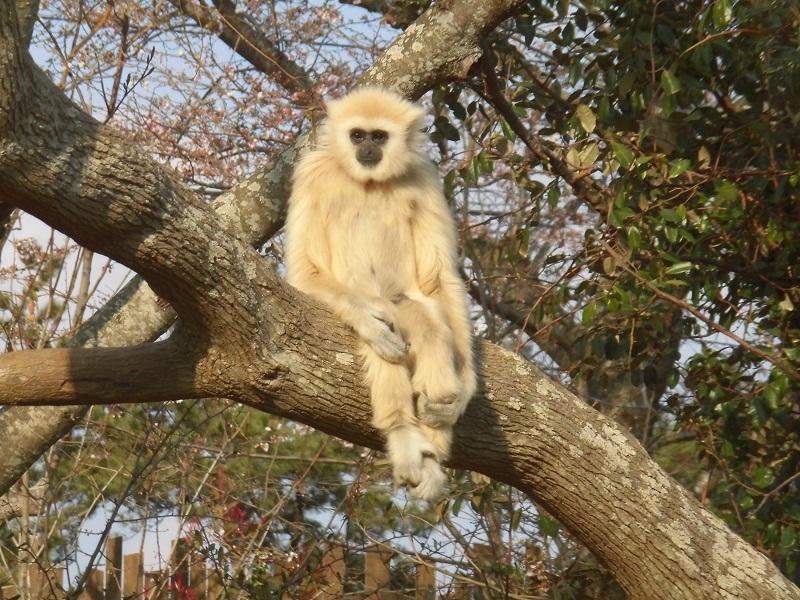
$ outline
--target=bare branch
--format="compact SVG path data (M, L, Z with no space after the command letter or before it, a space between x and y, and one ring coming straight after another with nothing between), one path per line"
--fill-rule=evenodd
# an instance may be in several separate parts
M42 501L46 494L49 487L49 483L46 479L42 479L32 487L26 490L16 492L12 492L0 497L0 522L22 515L24 503L29 501L36 504Z
M185 15L191 18L200 26L215 34L227 45L245 59L254 67L271 78L288 91L303 95L308 104L315 103L312 80L304 69L286 56L275 43L262 32L257 29L240 13L236 11L235 3L228 0L220 0L214 3L219 13L214 12L203 4L190 0L171 0L172 4Z
M393 0L340 0L340 3L357 6L371 12L381 14L385 22L390 25L400 29L404 29L418 18L420 10L423 8L420 4Z

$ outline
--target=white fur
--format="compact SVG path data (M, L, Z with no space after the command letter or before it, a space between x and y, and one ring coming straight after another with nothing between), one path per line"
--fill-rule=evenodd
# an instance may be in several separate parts
M361 337L365 376L371 391L374 425L384 433L396 482L409 486L412 494L432 501L442 496L447 480L439 464L448 457L453 426L476 389L471 342L471 327L463 283L458 275L455 225L444 198L437 172L422 150L422 109L389 91L364 87L328 105L328 119L321 125L316 148L303 155L296 165L287 221L286 263L289 283L330 306ZM349 134L352 128L381 129L389 133L380 164L368 168L357 162Z

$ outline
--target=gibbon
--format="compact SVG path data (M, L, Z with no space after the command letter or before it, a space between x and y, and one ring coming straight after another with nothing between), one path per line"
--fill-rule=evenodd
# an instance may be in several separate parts
M340 319L352 327L363 342L361 352L373 410L373 424L384 434L396 484L408 486L412 495L432 501L442 497L447 481L440 465L449 455L453 427L476 389L466 291L457 269L456 229L435 167L423 151L423 109L390 91L369 86L327 104L327 119L319 126L316 147L301 156L295 168L286 228L286 265L289 284L330 306Z

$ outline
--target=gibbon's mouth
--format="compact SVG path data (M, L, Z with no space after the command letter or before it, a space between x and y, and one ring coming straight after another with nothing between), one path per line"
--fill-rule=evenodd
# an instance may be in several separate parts
M377 166L381 161L381 159L375 159L371 160L367 159L359 159L359 163L363 166L370 168Z

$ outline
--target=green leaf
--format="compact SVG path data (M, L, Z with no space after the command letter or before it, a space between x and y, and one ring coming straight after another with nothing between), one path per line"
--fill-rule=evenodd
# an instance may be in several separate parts
M589 302L585 307L582 314L582 325L589 325L592 321L596 313L596 306L595 302Z
M715 185L716 193L723 199L729 202L735 201L738 196L738 189L735 184L727 180L716 180Z
M790 525L791 526L784 526L781 531L781 535L780 542L781 547L787 550L795 549L795 544L797 540L796 530L795 527Z
M549 190L547 194L547 201L550 208L555 208L557 205L560 198L560 190L557 185L552 185Z
M635 75L633 71L628 71L620 80L618 86L620 95L624 97L628 95L628 94L632 88L635 81Z
M575 13L574 17L577 25L582 31L586 30L588 26L588 19L585 11L580 7Z
M540 516L538 520L539 530L541 534L551 537L555 537L557 535L559 527L557 521L551 518L544 516Z
M760 488L767 488L774 480L774 471L769 467L761 466L754 469L751 478L753 484Z
M582 127L587 133L591 133L596 128L596 118L590 107L582 103L577 106L576 115L580 122Z
M510 126L505 119L501 119L500 122L501 128L505 137L511 141L515 141L517 138L516 134L513 131Z
M460 493L455 499L452 506L452 514L457 517L461 509L463 503L464 495Z
M792 312L795 308L793 303L787 294L783 300L777 305L779 309L783 312Z
M662 72L661 83L662 88L668 95L673 95L681 91L682 87L680 82L671 71L666 69Z
M673 95L666 94L661 97L660 103L661 115L662 119L667 119L673 114L676 109L676 103ZM664 122L660 124L667 128L668 123Z
M476 184L478 178L477 161L473 158L462 171L462 176L464 180L465 184L471 186Z
M685 172L689 168L691 164L688 159L680 159L672 162L668 174L668 179L672 179L679 176Z
M732 18L732 9L730 0L715 0L712 10L712 19L716 28L723 29L727 27Z
M665 273L671 275L689 272L694 266L692 262L680 262L672 265L666 269Z
M628 167L632 163L633 159L633 155L632 151L623 144L615 141L611 141L610 143L614 153L617 159L623 167Z
M630 226L627 230L628 245L629 245L631 249L635 250L641 247L641 236L640 232L638 228L634 226Z

